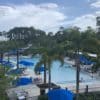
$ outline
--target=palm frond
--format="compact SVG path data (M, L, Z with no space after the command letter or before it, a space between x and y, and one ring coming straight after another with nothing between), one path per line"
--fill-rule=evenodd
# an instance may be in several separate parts
M42 58L35 66L34 70L36 74L38 73L38 69L44 64L44 62Z

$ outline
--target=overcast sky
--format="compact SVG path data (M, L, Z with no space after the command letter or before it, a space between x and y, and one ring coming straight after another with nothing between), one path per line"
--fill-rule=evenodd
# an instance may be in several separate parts
M77 26L81 28L82 30L86 29L87 26L92 26L90 27L96 28L96 21L95 19L97 15L100 15L100 0L0 0L0 31L7 31L12 28L16 26L33 26L36 28L38 28L47 31L47 32L52 31L54 32L57 31L60 26L63 26L67 28L67 27L72 26Z

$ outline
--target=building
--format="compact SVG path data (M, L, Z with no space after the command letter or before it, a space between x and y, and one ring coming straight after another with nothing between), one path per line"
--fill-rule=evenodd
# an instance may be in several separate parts
M100 33L100 16L97 16L96 18L97 24L96 22L97 28L97 32Z
M0 33L0 42L3 41L7 41L8 39L5 31L1 32Z

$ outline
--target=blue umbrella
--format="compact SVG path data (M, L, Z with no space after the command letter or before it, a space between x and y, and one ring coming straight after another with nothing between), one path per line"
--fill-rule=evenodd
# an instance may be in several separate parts
M36 71L43 72L44 72L45 68L44 67L40 67L36 69Z
M21 64L25 66L33 66L35 64L33 62L25 61L27 60L23 60L18 63Z
M80 56L80 62L81 62L87 65L95 64L95 63L89 60L84 56Z
M53 89L55 90L50 90L48 93L48 100L73 100L74 96L74 93L70 92L72 91L61 89Z
M19 78L17 81L17 82L16 86L20 86L25 85L32 84L32 78L28 78L24 77L23 78Z
M2 63L4 66L13 67L15 66L10 62L6 61L2 61L4 62Z
M14 65L10 62L4 60L0 60L0 63L2 63L2 65L10 67L14 67Z

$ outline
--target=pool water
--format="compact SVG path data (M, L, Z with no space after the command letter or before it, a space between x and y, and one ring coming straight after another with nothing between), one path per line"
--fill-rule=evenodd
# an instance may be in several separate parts
M70 65L66 63L65 62L63 66L62 67L59 61L55 61L53 62L51 68L52 66L51 71L51 78L52 82L59 83L67 83L65 82L70 83L75 83L76 81L76 69L74 68ZM92 77L91 77L85 73L80 72L80 80L82 78L83 81L86 82L94 81L96 79L92 79ZM20 58L20 60L24 60L29 61L34 63L34 66L30 66L28 67L29 66L25 66L33 70L35 66L39 60L39 58ZM16 59L11 59L12 61L16 61Z

